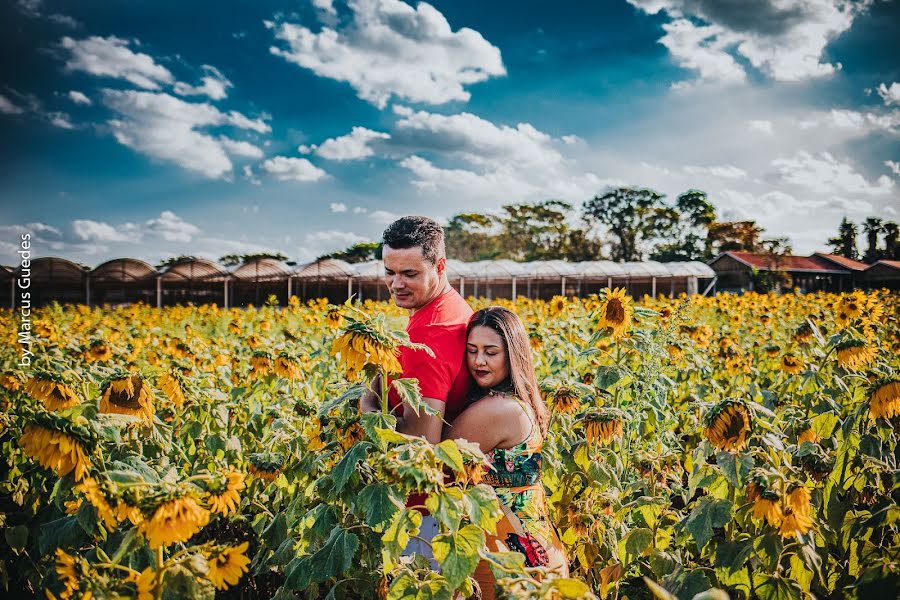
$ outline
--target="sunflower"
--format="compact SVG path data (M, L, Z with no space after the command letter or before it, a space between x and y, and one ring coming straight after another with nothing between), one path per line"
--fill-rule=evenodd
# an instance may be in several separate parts
M98 362L107 361L111 359L113 355L112 351L108 345L102 340L93 340L88 349L83 353L84 357L87 362Z
M138 373L124 374L120 372L108 380L103 390L100 403L100 411L104 413L114 413L135 416L147 421L152 420L155 413L153 404L154 396L150 386L146 384Z
M743 401L732 399L724 399L707 413L705 435L712 445L720 450L741 451L747 444L747 439L752 427L751 414L749 409Z
M811 495L808 489L801 485L795 485L790 488L788 493L785 498L785 504L795 514L807 516L811 515Z
M564 414L572 414L578 411L580 404L580 395L575 388L565 385L561 385L554 387L545 387L545 396L552 404L555 411Z
M50 413L38 413L34 415L35 422L26 425L19 442L26 455L36 460L45 468L53 470L61 477L73 472L76 482L86 478L91 466L88 455L94 444L94 437L87 428L55 416Z
M613 290L606 289L606 294L602 301L597 311L599 315L598 327L603 328L610 328L612 331L612 336L617 339L623 337L631 324L632 316L634 311L631 297L626 295L626 290L623 288L617 288Z
M344 450L347 450L365 437L365 431L357 421L342 429L340 443Z
M565 310L567 306L567 300L564 296L554 295L548 303L548 308L551 316L557 316Z
M587 412L583 418L585 425L585 437L588 443L597 443L604 445L623 435L623 414L613 409L605 408L607 409L592 409Z
M0 386L9 391L15 392L22 388L22 383L13 372L7 372L0 376Z
M228 547L214 556L210 556L208 560L209 570L208 575L209 579L217 589L224 590L238 583L242 575L247 572L250 561L245 555L250 543L245 542L237 546Z
M542 336L537 332L533 331L529 333L529 343L531 347L534 351L540 351L542 348Z
M56 548L56 556L55 569L58 578L65 588L63 590L58 597L63 600L67 600L72 597L75 592L79 590L81 578L81 570L79 561L74 556L70 555L60 548Z
M784 517L779 530L780 535L785 538L791 537L797 535L805 535L812 527L812 521L811 516L789 511Z
M154 583L156 579L156 574L151 567L147 567L135 578L136 592L136 600L154 600Z
M872 362L877 357L877 349L868 345L865 341L857 339L850 339L838 345L836 350L838 365L846 369L855 370L860 370Z
M184 390L186 386L184 385L182 375L175 371L162 374L157 381L158 387L176 407L180 407L184 404L185 400Z
M872 387L872 391L870 395L869 410L870 417L874 419L882 418L887 420L900 415L900 379L893 378L880 380Z
M65 409L79 404L80 400L74 390L64 382L61 376L51 373L43 373L30 378L25 387L25 392L34 398L41 401L47 409L53 411Z
M344 327L343 333L334 340L331 349L331 355L341 354L341 361L347 372L348 378L354 380L367 364L382 368L388 375L396 375L402 373L402 368L397 357L397 350L394 342L383 330L383 321L372 320L364 322L348 318L348 325Z
M275 362L274 370L277 375L283 378L293 380L297 380L301 378L301 373L300 366L296 359L285 352L281 352Z
M114 530L121 519L118 519L116 512L107 497L104 490L94 478L85 478L81 483L74 488L75 492L84 495L87 500L94 508L108 530Z
M274 371L274 366L272 358L268 352L261 350L254 351L250 361L251 367L251 378L256 379L270 375Z
M866 303L863 295L860 291L843 297L838 301L836 308L837 312L845 314L848 320L856 319L861 316Z
M817 443L820 439L817 433L812 429L807 427L798 434L797 441L797 446L801 445L805 442Z
M474 486L479 484L482 480L485 474L485 462L474 458L466 456L463 461L464 472L460 477L464 484L472 485Z
M786 373L790 375L796 375L803 371L804 363L803 359L793 354L788 354L782 355L781 364L781 369Z
M253 453L248 456L249 462L248 469L250 473L267 481L272 481L282 472L284 459L280 453L270 453Z
M187 541L208 523L210 513L199 505L195 499L189 496L181 496L165 501L156 508L151 518L142 522L139 529L147 538L151 549Z
M796 329L793 335L794 340L799 343L808 343L812 339L813 335L813 331L811 325L807 322L805 322Z
M754 501L753 512L753 516L760 520L766 520L771 526L775 527L779 526L783 517L783 514L778 494L772 491L768 490L759 494Z
M337 307L332 307L326 314L325 321L328 326L333 329L337 329L341 328L344 324L344 317L339 308Z
M769 343L763 349L767 356L774 358L780 355L782 349L778 345Z
M225 481L216 482L220 485L209 494L206 499L210 512L214 514L219 514L223 516L236 512L240 502L240 496L239 492L244 488L244 474L234 470L230 470L221 477Z

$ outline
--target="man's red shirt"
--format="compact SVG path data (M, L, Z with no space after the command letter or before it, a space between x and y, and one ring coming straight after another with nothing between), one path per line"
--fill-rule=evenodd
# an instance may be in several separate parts
M400 349L399 361L403 369L402 378L417 378L422 397L437 399L445 403L444 419L450 422L464 410L471 378L465 363L466 328L474 311L455 289L451 289L414 313L410 318L406 330L412 342L426 345L435 353L433 358L424 351L404 347ZM396 391L392 387L389 392L389 406L402 416L404 408Z

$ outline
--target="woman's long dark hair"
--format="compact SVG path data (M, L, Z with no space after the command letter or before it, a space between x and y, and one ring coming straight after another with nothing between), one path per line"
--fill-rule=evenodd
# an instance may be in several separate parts
M484 326L496 331L505 343L509 366L509 379L495 388L498 390L511 391L531 406L542 436L546 437L549 420L549 413L541 397L536 378L528 335L522 322L516 313L500 306L491 306L478 311L471 317L467 329L467 336L475 326ZM474 385L473 392L484 391Z

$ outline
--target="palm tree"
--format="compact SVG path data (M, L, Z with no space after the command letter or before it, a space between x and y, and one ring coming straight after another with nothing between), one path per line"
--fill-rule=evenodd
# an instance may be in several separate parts
M900 249L898 249L898 224L895 222L888 222L883 225L882 229L884 234L884 245L883 258L894 260L900 259Z
M864 256L864 261L868 263L875 263L880 257L880 252L877 246L878 237L882 230L882 219L875 217L868 217L863 224L863 229L867 237L867 249Z
M839 227L839 231L837 236L829 239L827 243L831 246L835 253L849 259L857 259L856 239L857 235L857 226L844 217Z

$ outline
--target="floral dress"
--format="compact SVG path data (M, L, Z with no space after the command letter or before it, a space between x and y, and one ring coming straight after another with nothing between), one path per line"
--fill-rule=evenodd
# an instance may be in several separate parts
M497 551L499 541L506 550L522 552L526 557L526 564L533 566L541 565L561 576L568 576L568 570L564 549L548 517L544 487L541 482L541 471L543 438L529 407L517 397L513 396L528 415L531 422L531 431L524 441L508 449L496 448L485 455L492 468L485 474L482 482L492 486L501 502L521 523L521 529L506 513L497 526L497 536L487 535L488 550ZM495 599L494 586L495 580L487 563L482 561L473 575L481 588L483 600Z

